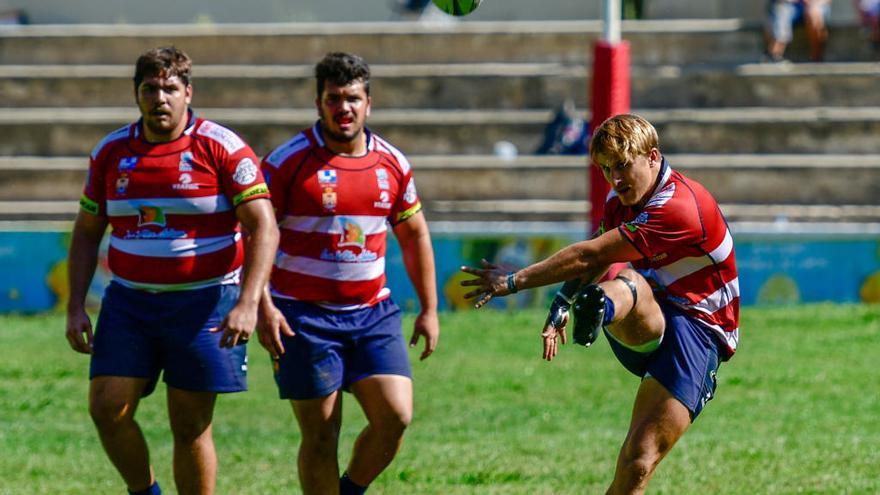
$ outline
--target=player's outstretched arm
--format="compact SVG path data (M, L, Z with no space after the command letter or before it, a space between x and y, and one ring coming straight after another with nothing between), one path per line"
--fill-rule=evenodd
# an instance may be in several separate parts
M212 330L224 333L220 340L220 347L233 347L241 341L247 341L257 326L257 314L259 304L268 280L279 239L279 232L271 204L268 199L260 198L240 204L236 209L236 215L249 234L246 243L242 285L238 301L218 327Z
M80 353L91 354L92 350L93 333L91 321L85 309L86 296L97 265L98 253L101 240L106 230L108 222L106 217L92 214L81 210L77 216L71 236L71 243L68 261L68 275L69 299L67 307L66 330L66 337L71 348Z
M642 257L638 250L615 228L595 238L573 244L562 249L544 260L517 271L512 271L482 260L482 268L462 267L462 271L475 275L478 278L462 281L460 285L476 287L464 296L469 299L475 299L475 307L479 308L484 305L493 297L504 296L520 290L549 285L579 277L585 280L591 280L597 278L606 271L611 264L639 259Z
M400 245L405 267L419 299L421 309L415 320L413 332L409 346L414 347L420 338L424 338L426 343L419 359L424 360L434 352L438 343L439 337L438 303L434 257L428 225L421 211L394 226L394 233Z

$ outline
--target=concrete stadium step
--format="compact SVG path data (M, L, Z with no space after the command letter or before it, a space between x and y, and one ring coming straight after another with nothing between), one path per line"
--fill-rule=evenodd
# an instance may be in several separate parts
M632 102L641 108L759 106L794 108L832 104L840 106L880 105L880 91L874 91L880 68L877 63L763 64L632 67ZM467 64L444 64L373 65L372 97L376 109L451 108L519 109L552 108L570 97L579 107L586 107L590 72L586 66L555 63L487 63ZM0 92L4 97L0 105L7 107L95 107L132 105L131 65L0 65ZM315 93L312 65L198 65L194 73L195 107L276 108L308 108L313 104Z
M733 203L810 205L819 202L828 204L875 205L880 194L880 154L867 155L717 155L669 154L665 156L673 167L705 185L721 203ZM520 155L512 161L493 156L448 156L410 155L421 196L427 201L505 201L515 197L521 200L581 200L587 196L588 174L586 157ZM79 198L88 162L85 157L0 157L0 201L41 201L66 200L75 202Z
M558 62L588 64L592 56L592 43L601 35L600 21L518 21L514 22L474 22L443 24L429 24L414 22L179 25L71 25L5 26L0 32L0 64L133 64L139 54L153 46L173 44L187 51L197 64L312 64L329 51L344 50L359 53L372 63L525 62ZM743 63L757 60L763 49L761 23L745 23L737 19L691 19L678 20L623 21L623 36L630 44L633 64ZM872 54L856 26L832 26L827 52L828 61L870 61ZM792 59L805 60L805 42L800 32L786 53Z
M880 133L880 107L810 107L784 110L768 107L744 108L662 109L634 109L655 124L662 139L661 148L668 153L872 153L877 151L876 138ZM371 115L371 127L405 152L428 154L489 154L497 141L510 141L525 155L537 149L553 112L546 110L410 110L378 109ZM0 109L0 155L12 156L33 155L49 156L84 155L106 134L138 116L134 106L125 108L50 108ZM199 114L235 129L262 155L288 139L301 128L311 125L316 117L314 109L232 109L202 108Z

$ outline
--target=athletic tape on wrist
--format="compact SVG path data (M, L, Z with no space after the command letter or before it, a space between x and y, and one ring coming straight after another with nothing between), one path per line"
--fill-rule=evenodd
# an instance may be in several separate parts
M515 272L510 271L512 272L508 272L507 277L507 288L510 293L516 293L518 290L516 286L515 280L514 278Z

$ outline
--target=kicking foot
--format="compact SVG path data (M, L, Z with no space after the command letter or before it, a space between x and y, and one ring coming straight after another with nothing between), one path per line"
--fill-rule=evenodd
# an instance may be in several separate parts
M574 317L574 326L573 335L574 341L578 344L588 347L597 339L602 328L605 311L605 294L603 289L599 285L591 284L580 291L575 297L575 301L572 307L572 313Z

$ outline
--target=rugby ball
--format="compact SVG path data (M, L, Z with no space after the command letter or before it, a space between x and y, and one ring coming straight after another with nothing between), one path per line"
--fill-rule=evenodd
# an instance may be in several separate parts
M478 8L482 0L432 0L437 7L448 14L456 16L462 16L470 14Z

